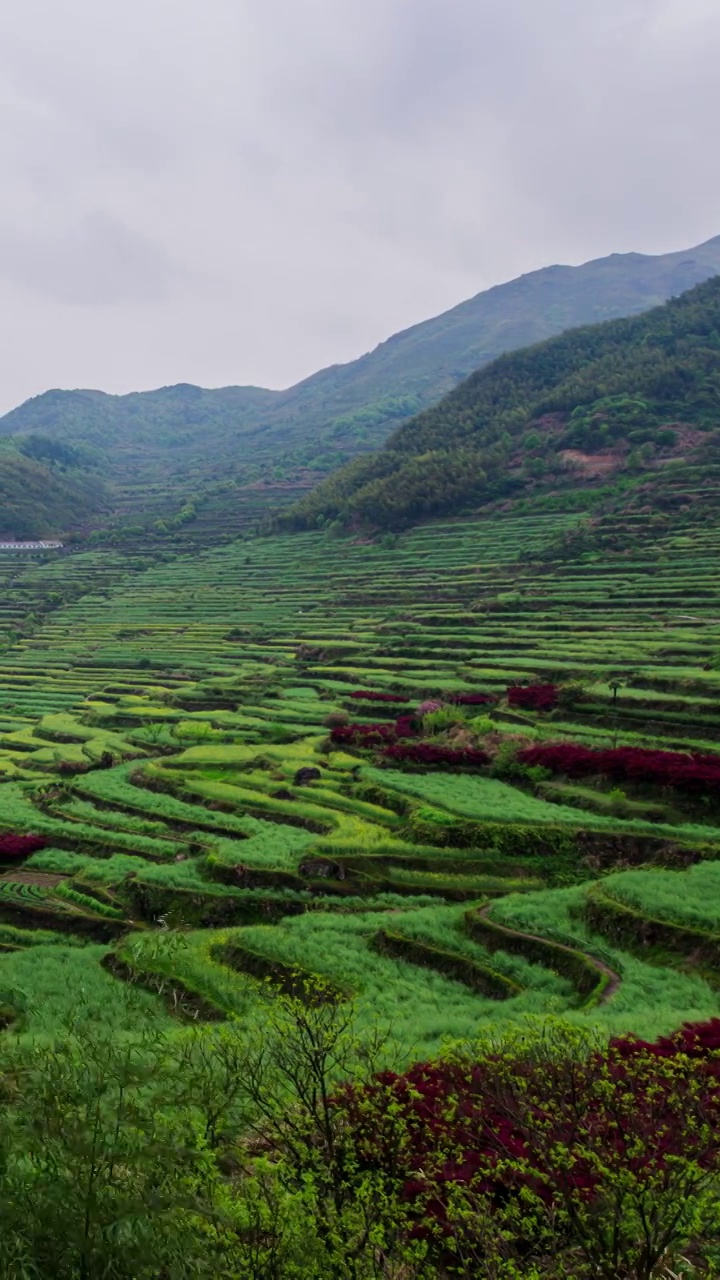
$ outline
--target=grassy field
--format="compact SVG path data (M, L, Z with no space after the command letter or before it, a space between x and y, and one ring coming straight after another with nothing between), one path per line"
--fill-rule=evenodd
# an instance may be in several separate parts
M405 1058L436 1052L444 1041L549 1012L649 1036L719 1010L711 965L649 961L590 926L582 905L597 883L607 898L649 918L719 933L720 808L714 798L614 787L599 777L582 784L512 769L512 747L565 739L588 745L720 752L720 527L701 525L682 538L641 536L633 553L573 560L556 551L578 526L579 514L541 511L426 525L384 546L317 533L259 538L149 566L114 550L86 552L15 570L4 597L6 641L0 652L0 833L37 834L47 847L0 867L0 1006L17 1014L6 1034L51 1033L73 1015L96 1018L127 1035L140 1034L149 1019L169 1020L168 991L176 984L218 1015L261 1020L273 973L317 977L358 998L360 1027L389 1024ZM332 725L392 721L398 712L480 691L497 698L491 706L465 706L445 742L483 741L500 767L444 770L388 765L379 753L332 742ZM602 1004L580 1009L568 978L513 949L490 952L467 930L466 913L489 903L492 918L518 931L561 941L609 964L621 977L616 991ZM508 685L547 683L565 692L554 712L522 711L507 705ZM17 629L33 591L54 605L36 625ZM361 690L394 695L392 703L349 696ZM108 970L106 955L118 954L127 970Z

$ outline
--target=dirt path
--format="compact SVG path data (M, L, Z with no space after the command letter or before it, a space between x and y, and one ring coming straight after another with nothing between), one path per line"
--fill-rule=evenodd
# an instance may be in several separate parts
M524 938L543 944L549 944L572 955L573 948L549 938L520 931L498 923L489 914L493 904L489 903L478 911L478 916L488 922L499 932L509 937ZM621 985L621 975L604 962L584 951L582 953L590 965L600 974L609 979L598 1001L599 1004L604 1004L614 995Z

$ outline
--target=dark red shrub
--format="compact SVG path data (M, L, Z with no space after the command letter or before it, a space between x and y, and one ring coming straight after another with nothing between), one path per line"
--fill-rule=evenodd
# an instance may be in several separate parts
M492 1052L480 1063L461 1059L417 1064L404 1074L380 1073L370 1085L346 1088L334 1103L343 1109L362 1162L397 1179L415 1221L414 1234L432 1239L458 1230L451 1208L456 1190L469 1196L468 1204L504 1207L523 1186L550 1210L550 1218L571 1204L594 1206L603 1214L617 1187L646 1188L651 1200L654 1185L663 1190L680 1160L710 1170L720 1167L720 1018L689 1026L651 1043L623 1036L584 1056ZM473 1233L471 1212L460 1229ZM678 1193L681 1203L686 1192L680 1184Z
M558 698L558 689L556 685L548 684L546 685L512 686L507 689L508 706L520 709L543 712L553 710L557 704Z
M397 739L409 738L417 735L417 729L415 716L407 714L399 717L395 723L395 731Z
M350 693L349 697L354 699L367 701L384 702L397 705L405 703L406 699L400 695L372 690L358 690Z
M0 835L0 857L21 858L27 857L39 850L47 846L48 842L44 837L33 835L19 835L6 833Z
M703 793L720 788L720 756L659 751L632 747L596 749L569 742L541 744L518 753L518 762L529 767L539 765L559 774L576 779L591 776L604 776L616 782L628 781L666 787L675 787L696 793Z
M368 748L394 743L399 739L414 736L416 732L414 716L409 715L399 717L395 723L380 722L376 723L339 725L332 729L331 738L334 743Z
M396 737L395 724L379 722L381 723L352 724L337 726L332 729L331 736L333 742L344 745L367 746L379 745L385 742L395 741Z
M483 751L471 748L452 748L430 743L399 743L386 747L383 753L384 757L398 762L429 766L473 766L478 767L490 763L490 757Z
M496 695L485 693L457 693L447 695L447 701L459 705L471 706L480 705L494 705L498 700Z

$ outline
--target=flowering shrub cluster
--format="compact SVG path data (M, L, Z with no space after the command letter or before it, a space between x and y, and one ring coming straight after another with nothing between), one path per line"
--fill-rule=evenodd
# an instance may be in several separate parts
M24 858L47 846L47 840L39 836L31 835L0 834L0 857Z
M354 699L367 701L384 702L391 704L405 703L406 699L399 695L372 690L357 690L350 693L349 697Z
M332 741L339 745L347 745L370 748L395 743L399 740L415 736L417 732L413 715L402 715L393 723L381 722L375 723L340 725L333 728L331 734Z
M495 1247L507 1259L518 1241L527 1252L543 1253L563 1238L584 1253L595 1275L652 1276L678 1224L692 1224L720 1166L720 1018L650 1043L624 1036L605 1046L588 1042L567 1028L531 1047L521 1038L474 1060L468 1057L415 1065L403 1075L385 1071L363 1087L348 1087L335 1104L343 1107L363 1160L401 1183L403 1201L410 1209L415 1237L439 1241L467 1258Z
M619 782L627 781L679 788L698 793L714 790L720 787L720 755L688 754L628 747L607 749L595 749L568 742L541 744L519 752L518 759L521 764L532 767L538 765L572 778L602 775Z
M512 686L507 689L508 706L520 709L543 712L553 710L557 704L558 698L558 689L556 685L547 684L545 685Z
M443 702L438 699L429 699L420 703L417 708L417 715L422 716L428 715L442 710L444 705Z

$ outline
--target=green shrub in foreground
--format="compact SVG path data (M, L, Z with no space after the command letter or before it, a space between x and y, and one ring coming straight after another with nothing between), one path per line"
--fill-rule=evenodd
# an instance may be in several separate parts
M238 1024L192 1029L181 1038L156 1030L139 1044L78 1026L53 1045L0 1043L0 1200L3 1206L0 1275L19 1280L246 1280L451 1280L658 1280L675 1274L687 1250L698 1262L686 1275L713 1276L712 1249L717 1247L718 1141L704 1087L717 1072L709 1035L702 1062L689 1048L664 1057L653 1044L613 1055L596 1039L556 1024L541 1031L530 1024L512 1038L458 1048L402 1077L375 1071L390 1047L383 1030L361 1043L355 1036L352 1005L277 997L269 1002L264 1036L249 1034ZM413 1119L418 1104L426 1115L421 1127Z

